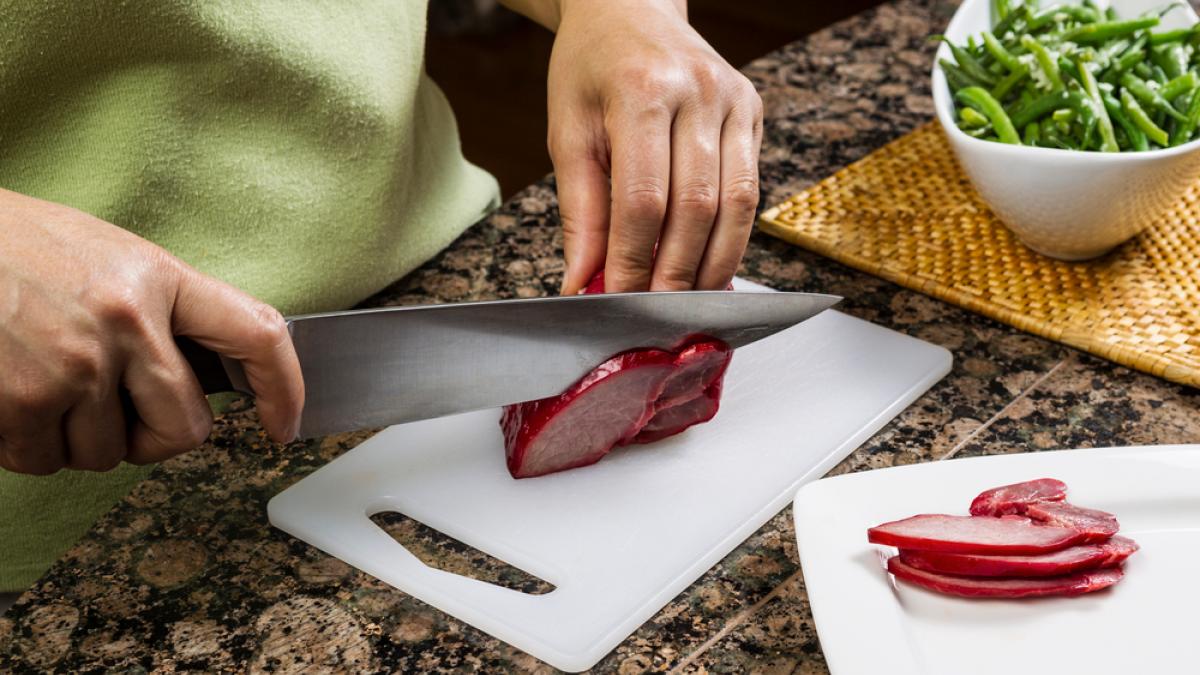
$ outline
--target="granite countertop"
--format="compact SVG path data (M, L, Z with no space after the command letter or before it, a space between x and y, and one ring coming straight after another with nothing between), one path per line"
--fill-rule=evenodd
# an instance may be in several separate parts
M327 670L436 671L475 669L549 672L550 667L268 526L267 499L371 435L353 434L282 446L267 442L249 409L223 416L211 441L198 451L166 462L91 530L0 621L0 671L170 670L292 670L311 665ZM1127 370L866 275L756 232L741 274L781 289L843 294L842 311L943 346L954 352L954 369L947 377L833 470L834 474L955 457L1106 445L1200 442L1200 392ZM950 0L893 0L759 59L745 69L764 96L766 120L762 166L764 203L776 203L931 118L927 78L933 49L925 37L944 28L956 4ZM595 668L600 672L634 673L648 670L826 672L800 572L789 509L778 515L646 623ZM560 234L552 178L531 186L466 233L448 251L370 301L374 304L406 304L540 296L557 290L562 269ZM419 556L451 569L480 570L491 579L511 576L504 567L411 522L393 519L383 524Z

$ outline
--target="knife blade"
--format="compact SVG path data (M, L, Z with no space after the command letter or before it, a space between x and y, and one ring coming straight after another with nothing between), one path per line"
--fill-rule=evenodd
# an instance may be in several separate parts
M306 398L300 427L303 438L414 421L542 398L559 393L606 359L629 349L651 347L670 349L698 334L722 340L735 350L813 317L841 300L839 296L783 292L690 291L602 294L356 310L294 316L287 320L304 378ZM184 337L177 340L206 394L234 390L252 394L239 362L211 352Z

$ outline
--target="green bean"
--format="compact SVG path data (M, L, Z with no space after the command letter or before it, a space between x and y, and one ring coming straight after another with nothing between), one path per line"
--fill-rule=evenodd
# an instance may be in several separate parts
M943 59L938 62L941 67L953 92L966 87L975 86L979 86L982 84L962 71L957 65L949 61Z
M989 119L978 111L971 107L963 107L959 113L962 123L968 127L973 128L977 128L990 125Z
M1011 9L1008 0L993 0L992 4L993 14L993 24L1003 20L1009 15Z
M1133 75L1128 73L1120 78L1121 85L1135 96L1141 103L1176 119L1184 118L1160 93L1153 90L1144 82Z
M1040 68L1050 84L1052 90L1062 89L1064 85L1057 62L1040 42L1028 35L1021 35L1021 44L1033 54Z
M1039 9L1037 0L991 0L993 30L977 32L962 42L947 47L954 60L939 60L955 102L956 124L966 132L985 140L1041 147L1110 152L1139 151L1175 145L1200 136L1200 24L1179 30L1161 29L1161 18L1183 3L1125 19L1110 7L1102 8L1099 0L1075 0Z
M1062 40L1085 44L1104 41L1114 37L1128 35L1158 25L1159 19L1155 17L1146 17L1139 19L1120 21L1085 24L1072 29L1061 35Z
M1158 33L1152 33L1149 38L1150 45L1159 45L1171 42L1180 42L1188 40L1197 35L1198 28L1192 28L1180 29Z
M1181 75L1188 69L1188 59L1182 44L1175 42L1152 48L1151 53L1152 60L1157 66L1162 68L1168 79L1172 79Z
M975 57L971 55L968 51L955 45L947 39L942 38L948 45L959 67L967 74L990 87L995 85L997 81L995 77L984 68Z
M1106 95L1103 99L1105 108L1109 115L1123 131L1132 149L1136 151L1145 151L1149 149L1148 143L1145 133L1134 124L1125 113L1118 101L1110 95Z
M1025 126L1023 133L1023 143L1026 145L1036 146L1040 142L1041 138L1039 126L1037 122L1031 122Z
M1200 78L1194 73L1189 71L1170 81L1165 85L1158 92L1162 99L1170 103L1182 95L1191 91L1200 85Z
M1024 125L1041 117L1068 103L1069 98L1066 92L1063 90L1050 93L1034 100L1018 109L1011 117L1014 125L1024 127Z
M969 87L958 91L955 95L956 99L965 105L975 108L988 118L999 140L1004 143L1020 145L1021 141L1011 119L999 102L994 99L985 89L978 87Z
M1118 152L1119 148L1114 133L1112 122L1108 115L1103 103L1097 81L1089 70L1083 65L1077 64L1078 68L1085 91L1092 104L1092 109L1096 116L1101 141L1100 150L1107 152Z
M1171 141L1172 146L1190 141L1200 123L1200 90L1194 90L1188 103L1186 116L1184 121L1180 122L1172 136Z
M996 86L992 88L991 92L993 96L999 100L1006 98L1013 88L1024 81L1029 75L1029 69L1022 63L1018 63L1018 67L998 82Z
M1166 147L1169 141L1168 134L1153 122L1128 90L1122 90L1120 97L1123 108L1130 119L1138 128L1146 134L1147 138L1161 146Z
M1014 71L1022 66L1018 59L1009 52L996 38L990 31L985 31L981 34L983 40L984 46L988 53L1009 72Z

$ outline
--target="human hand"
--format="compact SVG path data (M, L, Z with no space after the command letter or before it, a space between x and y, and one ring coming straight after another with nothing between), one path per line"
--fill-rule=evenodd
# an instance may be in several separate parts
M304 395L299 365L283 319L275 309L224 283L200 273L153 244L119 228L77 210L0 190L0 385L0 467L18 473L49 474L65 467L99 471L112 469L123 460L138 464L160 461L202 444L211 431L211 412L192 371L175 346L174 335L185 335L213 350L243 361L264 426L275 440L286 441L296 437Z
M744 253L759 197L757 161L762 133L762 103L752 84L718 55L688 24L672 0L607 0L603 2L564 2L559 5L560 16L549 71L549 148L556 172L567 265L562 292L573 295L602 267L608 292L655 290L724 289L732 278Z

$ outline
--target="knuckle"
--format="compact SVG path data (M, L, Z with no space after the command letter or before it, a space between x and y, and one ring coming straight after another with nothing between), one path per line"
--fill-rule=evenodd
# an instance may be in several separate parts
M94 312L103 324L124 331L139 330L144 326L146 319L146 307L141 293L134 282L124 279L112 280L100 285L90 295L90 304Z
M676 197L676 207L690 218L710 221L715 217L719 206L718 187L710 182L705 181L701 182L691 182L681 187Z
M208 438L211 431L211 421L202 420L194 415L192 419L181 420L178 425L157 433L159 443L168 451L176 453L191 450L203 444Z
M628 187L625 191L625 206L632 218L642 221L653 221L660 222L665 214L667 206L667 197L663 184L658 181L642 181Z
M103 357L99 346L93 343L79 341L74 344L65 346L59 354L64 376L70 381L79 384L96 382L103 371Z
M646 290L649 286L651 277L650 260L646 257L629 250L617 249L610 252L605 267L605 278L613 286L616 291L635 291Z
M40 378L22 377L14 377L13 390L9 398L8 404L18 419L27 422L39 420L58 409L66 407L61 402L62 396Z
M697 278L697 271L695 267L672 261L660 261L657 265L655 271L655 287L667 290L688 290L694 288Z
M757 208L759 201L759 184L757 176L748 174L735 177L726 184L722 193L722 199L725 204L739 214L753 213Z
M273 350L289 337L286 321L281 313L271 305L256 301L251 308L253 332L249 337L249 341L260 350L267 351Z
M693 85L703 90L710 90L717 89L724 78L727 68L720 64L707 60L695 62L689 69L689 75Z

